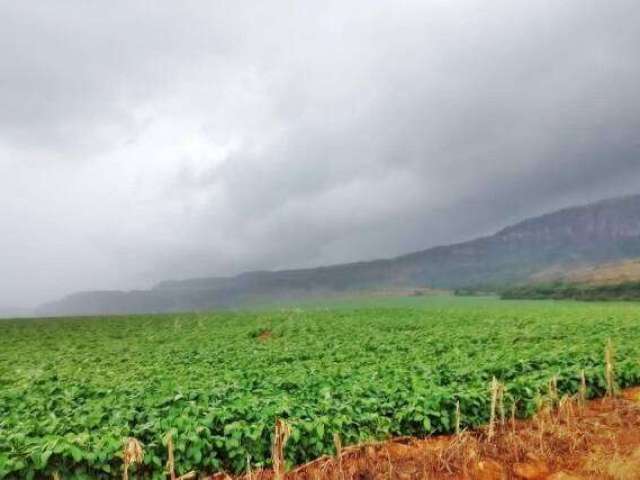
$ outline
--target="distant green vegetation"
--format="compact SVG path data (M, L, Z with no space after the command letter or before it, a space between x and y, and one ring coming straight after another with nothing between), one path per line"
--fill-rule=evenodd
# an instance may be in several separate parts
M501 291L501 298L506 299L554 299L558 300L569 299L587 301L603 301L607 300L630 301L636 301L640 300L640 282L629 282L614 284L606 284L600 285L569 283L556 282L556 283L522 285Z
M462 297L487 297L496 296L498 291L500 291L500 287L495 286L491 287L477 287L459 288L454 290L453 293L455 296Z
M163 470L167 457L164 435L173 432L177 472L244 471L248 456L254 466L269 465L271 436L276 418L285 418L294 431L285 451L289 462L296 464L333 451L333 433L339 433L345 445L397 435L424 435L451 432L454 428L456 401L460 402L463 427L486 423L489 415L489 384L494 376L506 384L508 409L514 400L519 416L531 415L551 376L557 375L561 394L578 390L581 369L585 369L590 395L603 394L603 347L609 337L616 348L616 377L621 387L640 383L640 306L628 303L501 302L492 298L410 297L344 300L332 305L308 305L301 309L148 316L0 321L0 479L49 478L57 471L65 479L121 478L123 438L134 437L144 443L144 478L166 478Z

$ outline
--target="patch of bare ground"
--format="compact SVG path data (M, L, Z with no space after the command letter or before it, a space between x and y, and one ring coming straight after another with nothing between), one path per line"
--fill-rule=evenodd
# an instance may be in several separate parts
M269 480L273 479L302 480L363 480L396 479L506 480L510 479L533 480L640 480L640 387L623 391L617 398L608 398L586 402L576 398L565 398L550 406L543 407L533 419L523 421L512 419L497 419L493 426L473 431L463 431L457 435L427 438L398 438L385 442L341 448L338 438L336 444L337 456L320 458L286 473L270 470L250 472L240 478L244 480ZM231 478L224 474L217 474L210 479Z
M266 329L261 331L257 338L258 338L258 340L262 342L266 342L270 339L272 338L273 334L271 330Z

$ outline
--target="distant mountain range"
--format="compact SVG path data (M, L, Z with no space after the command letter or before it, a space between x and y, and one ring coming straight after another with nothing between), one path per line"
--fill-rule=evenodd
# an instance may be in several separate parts
M38 315L105 314L203 310L236 306L259 299L294 298L380 288L431 287L436 288L495 287L527 281L544 271L558 271L590 265L640 257L640 194L602 201L588 205L569 208L526 220L506 228L493 235L457 244L436 247L394 258L306 269L250 272L231 277L216 277L163 282L148 290L128 291L93 291L76 293L38 308Z

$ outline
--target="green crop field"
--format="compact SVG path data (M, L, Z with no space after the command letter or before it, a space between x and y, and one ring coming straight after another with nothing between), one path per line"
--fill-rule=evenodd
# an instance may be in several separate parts
M494 376L506 384L507 403L515 401L519 416L533 413L537 395L544 392L549 379L557 374L560 393L576 392L584 368L592 396L604 392L604 345L610 337L616 350L616 378L621 387L640 383L640 305L604 303L501 301L494 299L422 298L349 300L327 306L309 303L297 309L144 316L0 321L0 478L50 478L57 471L62 478L109 478L122 476L122 440L132 436L144 443L144 471L148 478L165 478L166 434L173 431L177 471L244 471L248 457L254 466L269 466L271 436L276 418L285 418L294 431L285 451L292 465L333 451L333 434L338 432L344 445L399 435L426 435L453 431L456 403L460 402L463 427L486 423L489 415L489 384Z

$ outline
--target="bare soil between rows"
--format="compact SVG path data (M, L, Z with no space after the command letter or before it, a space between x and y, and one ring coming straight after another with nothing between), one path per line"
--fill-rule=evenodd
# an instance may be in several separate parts
M288 480L367 480L390 479L504 480L513 479L538 480L640 480L640 388L627 389L617 398L599 399L581 403L575 400L562 400L556 408L543 410L532 419L524 421L506 419L496 425L494 434L490 439L487 428L456 435L425 438L398 438L385 442L344 448L339 456L321 458L288 472L283 476ZM277 477L272 470L251 472L241 478L245 480L270 480ZM229 479L224 473L209 477L213 480Z

